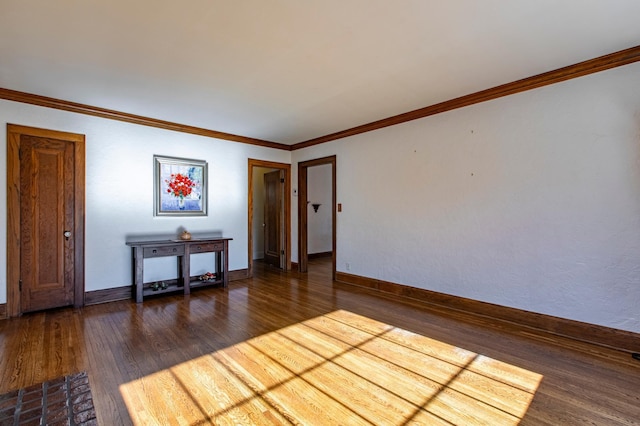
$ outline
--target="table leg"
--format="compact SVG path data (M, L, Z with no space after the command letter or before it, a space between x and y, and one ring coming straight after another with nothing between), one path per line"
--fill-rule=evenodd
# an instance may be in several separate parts
M190 248L189 244L185 244L185 252L183 256L179 257L181 265L182 273L182 280L184 288L184 294L186 295L190 294Z
M224 287L228 286L229 279L228 275L228 242L226 239L224 242L223 259L224 263L223 270Z
M143 288L144 284L143 279L143 270L144 264L143 249L140 247L133 247L134 267L134 283L136 295L136 303L141 303L143 300Z

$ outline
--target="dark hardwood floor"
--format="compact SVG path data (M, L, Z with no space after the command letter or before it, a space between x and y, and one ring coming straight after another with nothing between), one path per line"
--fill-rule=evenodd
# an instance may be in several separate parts
M0 321L0 394L68 374L87 370L99 422L103 425L152 424L382 424L640 425L640 363L625 353L573 341L508 324L370 290L332 282L329 259L310 260L308 274L286 273L255 263L256 278L232 282L228 289L216 288L196 290L189 296L175 295L146 299L142 305L126 300L78 309L64 309L25 315L20 318Z

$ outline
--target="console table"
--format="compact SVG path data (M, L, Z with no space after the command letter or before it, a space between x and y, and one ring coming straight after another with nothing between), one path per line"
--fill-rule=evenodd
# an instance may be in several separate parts
M216 237L194 238L190 240L170 239L156 239L150 237L126 241L127 245L132 247L132 264L136 303L141 303L146 296L179 291L183 291L185 295L190 294L191 288L221 284L226 288L228 284L228 242L233 238ZM178 257L178 270L177 279L167 281L167 288L154 290L152 287L153 283L143 283L144 269L144 258L167 257L168 256ZM202 282L198 277L190 277L190 254L215 252L215 279Z

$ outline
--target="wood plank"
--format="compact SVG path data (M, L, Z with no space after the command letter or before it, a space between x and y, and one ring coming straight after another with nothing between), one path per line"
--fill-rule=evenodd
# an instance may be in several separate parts
M0 393L79 371L88 371L99 424L404 424L408 423L474 425L582 424L637 425L637 396L640 392L640 363L623 352L539 332L513 324L467 314L414 299L332 281L330 258L309 261L309 274L271 270L257 262L255 278L231 282L228 288L204 288L186 297L180 294L149 299L140 305L130 300L35 313L0 321Z

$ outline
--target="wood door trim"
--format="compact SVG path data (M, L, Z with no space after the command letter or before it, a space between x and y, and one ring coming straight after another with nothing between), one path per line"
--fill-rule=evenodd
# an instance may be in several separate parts
M284 192L285 238L285 270L291 270L291 164L268 161L248 158L248 163L248 273L248 277L253 277L253 196L253 171L254 167L269 168L283 170L285 175Z
M58 139L72 142L74 147L75 174L74 197L74 265L75 283L74 296L74 306L79 307L84 306L84 249L85 227L85 135L7 124L7 308L7 316L14 317L21 314L21 298L19 286L20 276L20 248L21 244L20 225L20 139L21 135Z
M572 65L494 87L425 107L358 126L291 145L292 151L363 133L372 131L437 114L487 101L584 76L633 63L640 61L640 45L631 48L585 61Z
M335 155L301 162L298 163L298 271L303 272L307 272L308 268L308 231L307 202L306 202L308 190L307 185L307 178L308 168L310 167L328 164L332 165L332 271L332 277L335 281L336 273L336 261L337 231L336 233L337 211L336 206L337 202L336 189L337 189L336 178L337 173L336 168L337 161Z

